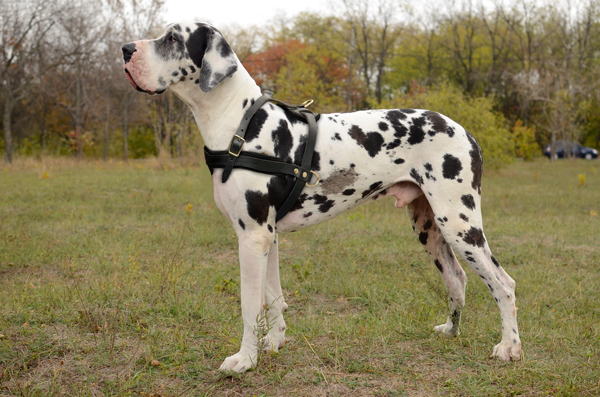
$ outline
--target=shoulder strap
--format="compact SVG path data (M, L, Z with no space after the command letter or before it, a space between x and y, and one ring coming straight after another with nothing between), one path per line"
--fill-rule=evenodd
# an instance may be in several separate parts
M229 156L222 175L222 182L225 183L229 177L232 170L242 150L245 141L244 137L248 128L249 123L254 115L269 99L269 97L263 95L255 101L253 105L246 111L242 120L230 144L228 151Z
M216 168L223 168L222 183L226 182L234 168L242 168L268 174L281 174L295 177L296 181L288 197L277 211L276 221L282 219L293 207L305 186L316 186L319 181L319 174L310 170L317 136L317 117L307 108L313 101L308 101L300 105L290 105L284 102L263 95L255 101L253 105L247 110L233 138L227 151L212 151L205 147L204 151L207 164L211 172ZM300 166L292 163L288 163L278 158L242 150L245 141L244 137L247 131L249 123L254 115L268 100L305 119L308 124L308 135ZM317 182L313 185L309 185L314 173L317 177Z

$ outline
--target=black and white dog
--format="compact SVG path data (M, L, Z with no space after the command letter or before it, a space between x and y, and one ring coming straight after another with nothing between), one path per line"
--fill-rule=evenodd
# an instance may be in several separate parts
M463 258L488 287L500 309L502 322L502 341L494 347L492 355L507 361L520 359L521 347L516 318L515 283L493 256L482 229L481 198L482 156L476 140L459 125L445 116L427 110L396 109L362 111L351 113L322 114L318 122L318 134L311 168L320 175L320 183L312 187L306 186L297 203L285 217L276 222L276 212L292 188L294 178L235 169L225 184L221 182L222 168L213 173L214 199L219 209L230 221L238 236L241 277L241 296L244 331L240 351L224 360L221 370L243 372L255 366L259 347L276 351L284 345L286 325L282 313L286 308L279 279L277 234L301 229L329 219L360 204L385 196L395 197L397 208L406 208L416 234L438 269L448 292L449 314L446 323L435 327L435 331L457 336L465 297L466 276L455 256L454 251ZM169 89L190 106L207 147L212 150L227 150L245 112L261 95L261 91L218 30L205 23L169 24L164 35L154 40L137 41L123 46L126 76L135 89L150 94L159 94ZM255 113L246 134L244 150L267 154L299 164L306 143L308 126L279 106L268 103ZM259 341L257 335L257 320L266 307L270 328L266 336Z

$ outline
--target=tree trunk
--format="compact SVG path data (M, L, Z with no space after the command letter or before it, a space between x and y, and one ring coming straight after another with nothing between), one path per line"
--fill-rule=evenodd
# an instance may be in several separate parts
M123 155L124 162L128 160L128 129L129 125L128 114L128 109L129 105L128 101L125 101L125 105L123 109L124 113L123 114Z
M108 161L108 152L109 140L110 112L110 102L108 102L107 107L105 126L104 135L104 148L103 157L104 161Z
M14 108L15 103L11 101L8 95L5 99L3 117L3 130L4 134L5 154L5 162L11 164L13 160L13 146L11 125L12 123L12 112Z

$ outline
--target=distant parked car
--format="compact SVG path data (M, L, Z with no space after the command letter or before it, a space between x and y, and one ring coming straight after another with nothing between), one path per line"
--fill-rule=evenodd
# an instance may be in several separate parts
M569 149L574 157L583 158L589 160L593 159L598 158L598 150L591 148L582 146L578 144L565 141L557 141L555 146L555 150L556 158L563 158L568 157ZM551 157L551 145L547 145L544 149L543 154L549 158Z

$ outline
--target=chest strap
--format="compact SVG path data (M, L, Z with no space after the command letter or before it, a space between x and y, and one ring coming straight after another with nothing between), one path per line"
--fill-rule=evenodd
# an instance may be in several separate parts
M305 186L316 186L319 182L319 175L315 172L310 170L317 134L316 116L307 108L313 101L308 101L301 105L291 105L263 95L259 98L253 104L245 113L227 151L212 151L205 146L204 150L206 162L212 175L214 168L224 168L222 179L223 184L227 181L233 168L241 168L267 174L292 176L296 178L293 188L288 197L277 211L276 221L282 219L293 207ZM253 152L242 151L245 141L244 137L253 116L268 100L291 112L296 116L304 119L308 125L308 136L300 165L286 162L283 159ZM314 174L318 178L314 185L309 184Z

